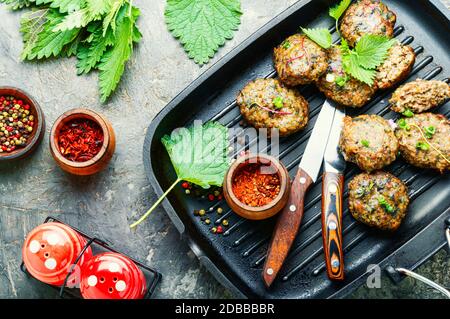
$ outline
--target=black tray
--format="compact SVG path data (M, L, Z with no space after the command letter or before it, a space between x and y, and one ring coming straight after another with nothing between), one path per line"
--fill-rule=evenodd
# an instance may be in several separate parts
M209 204L185 195L181 187L176 187L163 203L164 208L179 231L203 264L209 269L218 280L240 297L285 298L318 298L343 297L362 284L370 272L367 267L371 264L378 264L384 269L389 266L413 269L417 267L445 245L444 222L450 215L450 176L412 167L397 159L388 169L408 184L412 201L406 220L395 234L387 235L370 229L356 222L345 209L343 218L346 278L342 283L330 282L326 277L322 246L320 212L321 179L310 190L306 199L305 213L299 235L278 278L270 289L265 288L261 275L265 255L275 219L257 222L243 220L228 209L225 202L220 203L231 226L223 236L213 235L192 213L194 209L205 208ZM299 26L317 27L329 27L334 33L333 22L327 15L327 9L337 1L314 1L298 2L276 17L204 73L169 103L156 117L148 128L144 146L144 164L150 182L158 196L174 182L175 174L167 154L159 139L177 127L189 125L195 119L206 121L214 119L230 127L237 127L241 118L234 101L237 92L249 81L258 77L273 77L272 51L283 39L297 31ZM450 40L450 13L438 0L398 1L385 0L386 4L397 13L398 20L395 30L395 36L404 43L412 45L418 55L412 72L406 81L419 77L429 79L446 79L450 73ZM324 98L313 86L305 86L300 90L310 103L310 124L304 131L280 141L280 157L293 176ZM397 117L386 107L392 90L378 92L374 100L360 110L349 110L349 115L368 113L380 114L386 118ZM346 182L359 171L355 166L349 165L346 172ZM434 111L449 115L449 102Z

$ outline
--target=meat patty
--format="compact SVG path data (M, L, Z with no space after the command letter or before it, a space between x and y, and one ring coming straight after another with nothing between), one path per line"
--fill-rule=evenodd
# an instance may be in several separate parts
M441 104L450 98L450 85L442 81L438 81L434 80L430 81L418 79L417 80L407 83L401 86L394 92L390 101L392 110L399 113L404 113L407 109L415 113L421 113Z
M366 34L384 35L390 38L393 36L394 27L396 20L396 16L394 12L390 11L386 5L381 0L360 0L349 6L341 20L340 28L342 36L346 39L350 46L354 46L361 37Z
M289 37L274 49L274 62L275 68L281 81L288 85L294 86L302 84L307 84L315 81L326 71L328 64L326 51L317 44L304 35L296 34Z
M242 115L247 122L256 128L278 128L280 136L286 136L302 129L308 124L308 103L298 91L292 88L286 87L279 79L257 79L248 83L239 93L237 97L237 101Z
M450 169L450 121L444 116L440 114L428 113L417 114L410 118L403 118L396 122L398 126L395 132L399 142L399 148L402 156L406 161L412 165L423 168L430 168L435 169L443 173Z
M415 54L413 49L409 46L398 43L390 48L387 56L385 60L377 69L375 81L375 85L380 89L387 89L392 87L399 82L405 79L410 72L415 62Z
M355 219L369 226L391 231L398 229L406 214L409 202L409 198L407 194L407 188L403 182L393 175L389 173L381 171L371 173L363 173L356 176L348 183L349 195L349 210Z
M346 161L352 162L358 165L361 169L369 172L375 170L379 169L393 162L396 158L398 151L398 143L393 130L387 121L378 115L361 115L354 118L348 117L344 117L344 125L341 133L339 145L341 151Z
M326 73L317 81L317 85L320 91L324 93L326 97L343 106L356 107L356 108L361 107L369 101L375 92L375 89L364 83L349 76L343 85L339 81L347 77L342 66L342 55L339 47L333 47L328 50L328 67Z

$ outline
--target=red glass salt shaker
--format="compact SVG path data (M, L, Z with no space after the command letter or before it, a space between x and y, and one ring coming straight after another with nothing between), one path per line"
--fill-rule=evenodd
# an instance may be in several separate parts
M128 258L120 254L111 252L106 252L95 256L84 265L81 270L81 277L80 290L83 298L88 299L141 299L145 296L146 286L146 280L144 274L134 262Z
M62 285L69 272L71 267L86 244L86 240L71 228L61 223L53 222L49 222L41 225L32 230L28 235L24 243L22 251L22 255L25 266L27 270L32 276L41 281L48 284L58 286ZM80 268L88 259L92 258L92 249L88 247L77 264ZM77 277L73 275L69 277L68 283L71 285L77 284Z

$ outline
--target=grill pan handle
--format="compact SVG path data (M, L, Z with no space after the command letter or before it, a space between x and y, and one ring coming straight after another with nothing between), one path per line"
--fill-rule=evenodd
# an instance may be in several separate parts
M450 249L450 217L448 218L447 218L445 222L447 227L446 228L446 235L449 251Z
M422 282L431 287L437 290L450 299L450 292L446 289L433 281L427 278L407 269L399 267L394 270L404 275L410 276L411 277Z
M437 290L450 299L450 291L433 281L425 277L405 268L399 267L394 268L393 266L388 266L386 269L389 275L393 278L397 273L408 276L420 281L433 288ZM445 234L447 241L448 247L450 250L450 217L445 220L446 227L445 228Z

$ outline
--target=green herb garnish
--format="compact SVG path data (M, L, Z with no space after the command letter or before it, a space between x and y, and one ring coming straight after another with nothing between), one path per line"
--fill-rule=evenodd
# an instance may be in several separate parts
M430 147L430 145L426 142L424 142L420 141L416 143L416 148L424 151L428 151Z
M336 77L335 82L338 86L343 87L347 83L348 79L347 75L343 76L340 76Z
M291 44L290 41L286 40L284 40L281 45L284 49L286 49L290 48Z
M190 58L200 65L207 63L214 55L220 46L224 45L225 41L231 39L235 30L237 30L240 23L240 18L242 14L240 0L167 0L165 15L167 25L173 36L179 40Z
M330 48L332 44L332 38L331 34L329 30L325 28L301 28L302 31L313 41L323 48L326 49Z
M378 199L379 204L389 213L393 213L395 210L395 208L387 202L384 196L379 196Z
M117 87L125 69L125 64L131 57L133 50L133 44L139 42L142 36L136 25L140 13L139 9L131 5L131 0L4 0L0 0L0 3L10 4L15 9L32 6L33 10L22 15L20 28L23 38L23 49L21 55L21 60L39 60L54 57L63 57L76 56L78 60L77 67L78 74L87 73L95 69L99 71L99 84L102 103L106 100Z
M329 15L336 20L336 30L339 32L338 22L343 13L345 12L351 3L351 0L342 0L340 3L333 7L329 9Z
M196 124L189 128L183 128L173 131L171 135L165 135L161 140L167 151L178 178L174 182L167 190L155 203L137 222L134 223L129 227L134 228L147 218L151 213L163 200L174 187L181 181L186 181L200 186L205 189L211 186L222 186L223 181L225 174L229 167L228 148L228 129L222 125L216 122L209 122L203 125Z
M431 139L435 133L436 132L436 128L433 126L428 126L430 127L426 127L424 128L425 136L429 139Z
M369 147L370 145L369 141L364 139L359 142L365 147Z
M366 34L360 38L354 49L349 49L345 40L341 46L343 67L345 72L360 81L372 86L376 75L376 68L383 63L387 55L387 53L390 48L396 41L385 36Z
M275 98L274 97L273 101L272 101L276 109L280 109L284 106L284 102L282 97L279 96Z
M410 129L410 127L406 120L403 118L402 118L398 120L397 124L399 128L404 129L409 131Z
M410 109L406 109L403 113L402 111L402 115L406 116L407 117L413 117L414 115L414 114Z

